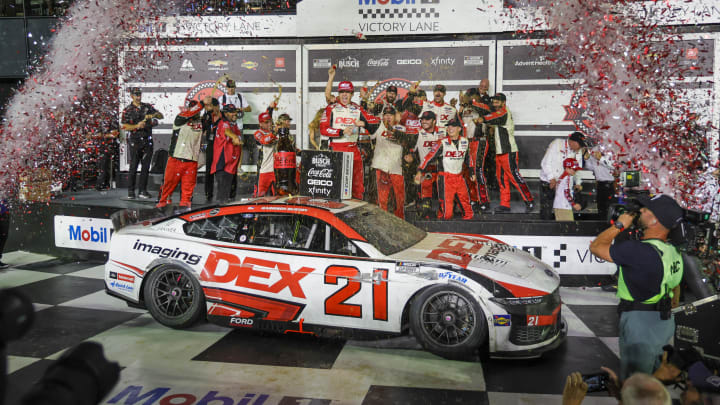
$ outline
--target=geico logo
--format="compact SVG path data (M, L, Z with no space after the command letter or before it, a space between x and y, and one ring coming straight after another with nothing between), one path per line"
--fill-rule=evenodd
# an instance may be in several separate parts
M436 143L438 141L426 141L423 143L423 147L433 147Z
M291 270L289 264L250 257L245 257L243 261L235 255L217 251L211 251L201 274L201 280L218 283L233 283L239 287L274 293L278 293L287 287L293 296L299 298L306 298L303 289L298 282L316 269L309 267L302 267L295 272ZM262 280L270 281L271 278L275 278L279 275L280 279L273 284L258 282Z
M328 186L329 187L333 186L333 181L329 180L315 179L308 179L307 182L308 186L309 185Z
M422 64L422 60L420 59L399 59L395 62L399 65L418 65Z
M335 117L335 123L338 124L347 125L351 125L355 123L357 121L353 118L349 117Z
M465 153L464 151L448 151L445 153L445 157L456 158L463 158Z
M243 325L252 326L254 322L252 319L248 318L237 318L233 317L232 319L231 317L230 324L233 325Z

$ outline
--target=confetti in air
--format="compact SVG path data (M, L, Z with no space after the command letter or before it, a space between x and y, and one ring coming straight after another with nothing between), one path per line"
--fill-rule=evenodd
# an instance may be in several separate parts
M573 81L576 93L582 92L589 124L588 136L596 141L604 152L615 157L619 170L636 169L642 172L644 187L654 192L669 194L686 203L691 199L709 197L696 195L702 182L698 180L708 165L718 163L709 161L718 145L707 145L706 132L713 130L708 123L711 86L703 86L700 79L712 75L712 65L708 69L705 62L710 58L707 43L701 39L685 40L673 33L672 28L656 24L659 16L638 8L641 4L628 0L593 0L569 1L533 0L529 2L513 2L510 15L519 7L537 18L520 33L529 34L544 31L544 40L536 42L538 51L556 64L560 76ZM660 6L653 9L652 13L668 12Z
M49 46L48 53L37 62L30 75L8 104L0 134L0 189L3 196L12 196L15 192L18 178L41 168L50 170L54 179L66 182L82 168L83 150L90 145L90 139L112 120L117 121L118 99L117 53L137 27L163 12L152 1L136 0L80 0L75 2L66 16L60 20L58 29ZM163 5L166 11L171 6Z

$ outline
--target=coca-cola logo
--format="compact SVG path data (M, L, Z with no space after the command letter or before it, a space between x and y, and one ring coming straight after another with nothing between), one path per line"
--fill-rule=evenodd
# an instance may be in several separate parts
M310 168L308 171L308 176L310 177L331 178L333 173L333 170L329 168L318 169L316 168Z

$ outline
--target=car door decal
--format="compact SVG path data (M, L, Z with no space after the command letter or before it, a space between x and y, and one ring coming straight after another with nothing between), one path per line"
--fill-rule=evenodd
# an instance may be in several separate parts
M344 303L349 299L356 295L361 289L360 277L361 271L355 267L333 265L328 267L325 271L325 275L324 280L325 284L337 285L339 277L346 279L347 284L328 297L325 301L325 314L356 318L362 318L362 305Z

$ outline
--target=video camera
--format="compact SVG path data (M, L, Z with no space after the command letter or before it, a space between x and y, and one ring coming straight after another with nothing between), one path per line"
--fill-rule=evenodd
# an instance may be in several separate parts
M24 405L96 405L112 390L119 378L120 368L117 362L110 362L104 357L102 345L92 342L84 342L65 352L57 361L50 365L43 376L23 396L20 403ZM7 343L20 338L31 328L34 318L34 309L31 300L16 289L0 290L0 352L0 405L3 405L6 395L6 384L7 362L6 349Z

